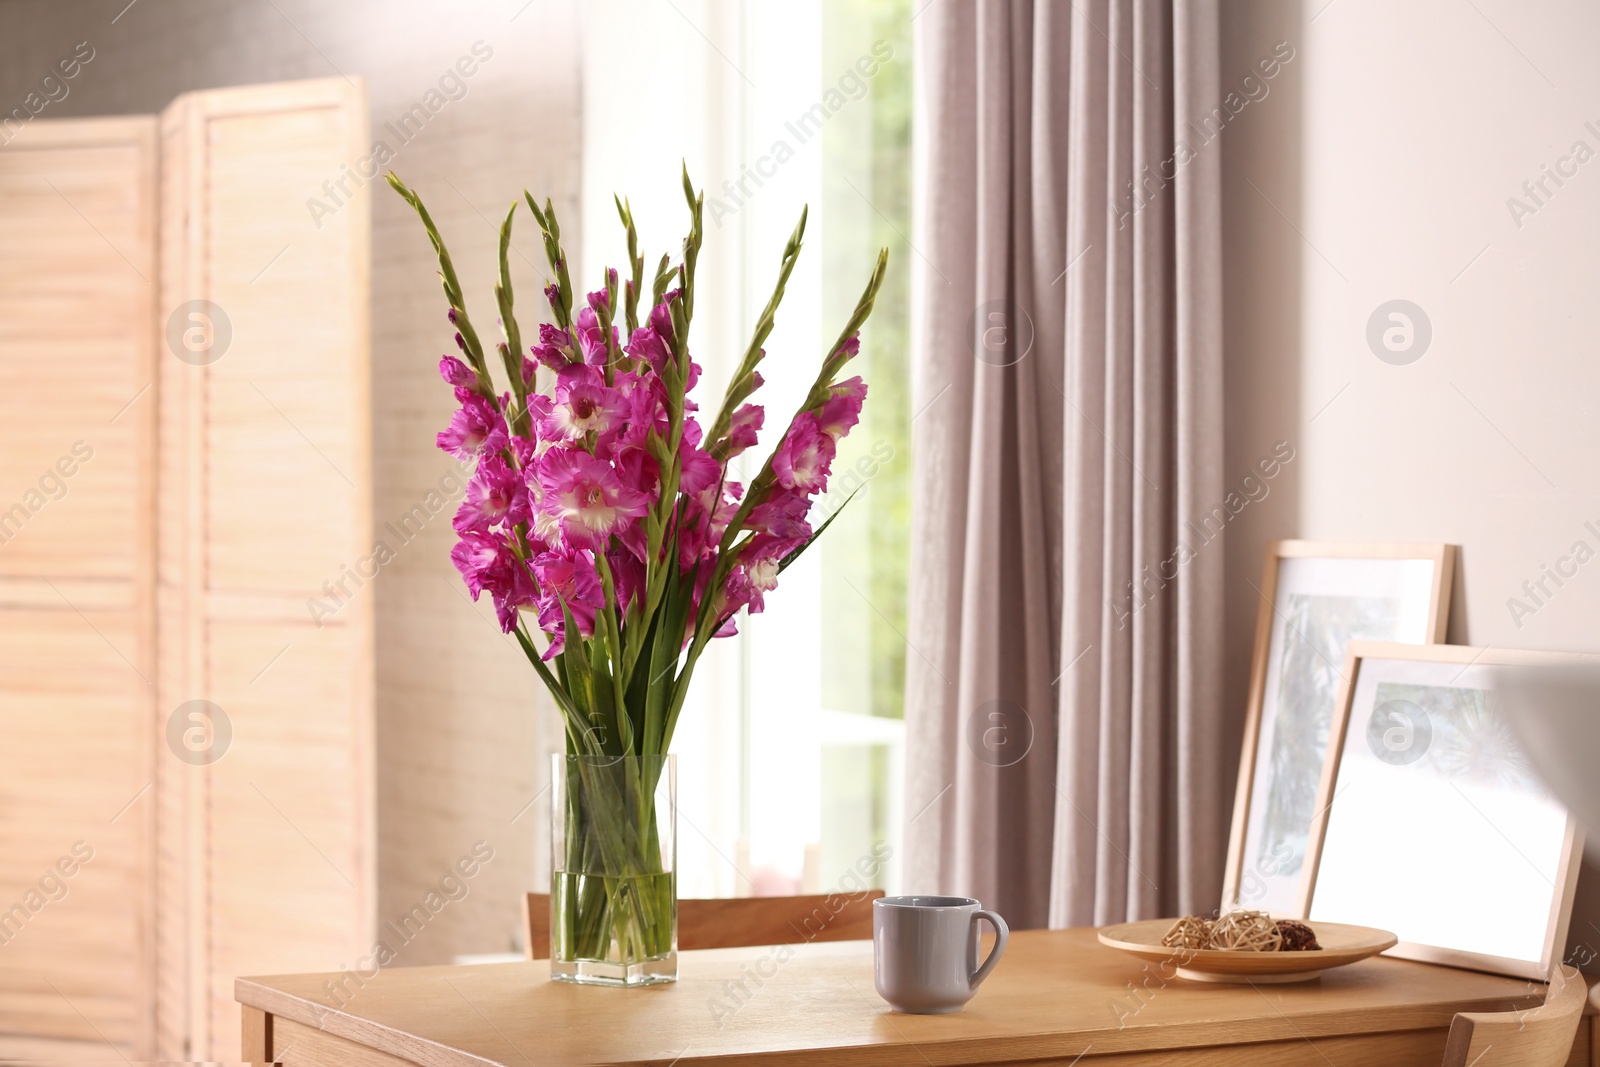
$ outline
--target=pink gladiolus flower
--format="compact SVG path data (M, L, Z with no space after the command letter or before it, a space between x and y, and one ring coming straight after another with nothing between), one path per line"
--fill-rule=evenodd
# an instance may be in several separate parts
M614 468L623 485L627 488L638 492L653 502L659 491L660 473L657 460L642 446L625 446L617 451L614 461Z
M470 531L463 534L460 541L451 549L451 558L475 601L485 589L504 587L509 581L510 565L515 561L504 539L495 535Z
M538 577L541 593L538 599L539 628L551 636L551 645L543 657L547 660L563 651L566 637L563 607L572 615L582 637L592 636L596 613L604 606L603 586L597 574L592 553L580 552L573 556L551 553L541 554L532 560L533 569Z
M710 454L685 442L680 451L681 460L680 491L697 497L713 491L722 478L723 468Z
M525 520L529 513L528 497L519 472L510 467L497 454L483 458L468 484L466 495L454 519L454 527L460 533L471 531L485 532L493 525L513 526Z
M860 375L832 386L829 400L824 402L818 414L818 421L821 431L836 441L846 435L858 422L867 393L867 387Z
M679 567L686 571L714 552L726 523L719 526L714 515L710 515L704 505L692 503L680 510L675 528L677 537Z
M810 536L811 530L806 518L810 508L810 501L804 493L792 490L771 492L766 500L752 508L745 523L750 529L779 538L804 538Z
M758 443L758 431L762 428L764 421L764 408L759 405L748 403L737 409L732 417L726 440L727 444L726 453L727 459L736 456Z
M648 506L653 506L659 497L660 475L657 461L642 447L628 444L617 451L613 460L614 468L624 487L642 494ZM625 525L617 534L620 543L640 561L645 559L647 552L647 534L642 523L633 522Z
M733 617L743 608L753 615L764 611L764 595L776 588L783 559L790 553L804 544L804 538L777 538L763 534L755 537L744 551L740 562L729 575L718 612L725 620L714 636L728 636L737 633Z
M662 373L670 354L666 338L652 326L641 326L632 333L626 351L633 358L644 362L658 375Z
M476 384L476 375L474 371L459 359L446 355L440 359L439 368L441 376L445 382L455 387L465 387L470 388Z
M553 370L558 371L570 362L566 353L566 347L570 342L569 334L549 323L540 323L540 343L531 347L530 352L539 363Z
M576 549L603 547L607 538L630 521L642 517L650 504L644 493L624 485L609 463L576 449L556 448L546 453L540 462L540 478L544 492L544 507L558 519L564 542Z
M744 607L751 615L764 612L764 594L777 588L781 557L768 557L754 560L747 564L740 564L730 575L728 585L728 602L723 613L731 614Z
M507 436L503 419L488 398L472 395L465 399L461 408L454 414L448 427L437 435L437 447L460 459L466 460L485 454L495 454L507 446Z
M539 393L532 393L527 398L527 410L532 426L538 427L541 422L550 415L553 405L553 401L549 396ZM530 449L535 442L529 441ZM522 437L515 440L527 440Z
M516 436L511 437L511 445L517 460L517 465L525 470L535 466L538 458L559 441L542 433L541 427L550 416L554 403L549 396L533 392L527 396L526 412L531 432L528 437Z
M685 412L691 414L699 410L699 405L688 396L698 381L702 370L699 364L691 360L689 364L689 371L686 379L684 405Z
M509 633L516 630L520 608L535 606L537 598L534 582L525 565L513 558L511 562L511 580L504 589L491 592L500 626L503 632Z
M558 370L568 362L562 350L554 345L545 344L531 346L530 351L536 362L554 370Z
M681 290L673 289L666 292L661 303L654 306L651 311L649 319L650 325L660 337L669 342L673 336L673 330L671 314L671 304L681 296Z
M636 597L642 599L645 591L646 570L641 559L629 551L615 551L607 553L607 561L612 573L618 609L626 614L630 604ZM629 529L643 529L634 523Z
M693 529L704 529L704 540L699 544L697 555L703 557L714 554L724 533L738 511L738 500L742 493L742 486L736 482L727 482L724 487L725 497L710 514L709 524L705 521L706 510L703 504L698 504L686 510L688 516L692 517ZM692 558L686 555L685 559Z
M499 536L468 531L451 551L451 558L464 580L473 599L477 600L482 592L489 592L495 604L497 617L503 631L508 633L516 628L519 608L533 605L535 597L533 580L527 569L515 557L506 541Z
M553 548L562 546L562 538L558 519L545 506L545 495L543 485L539 478L537 461L523 460L523 472L526 492L530 510L529 523L530 539L538 543L532 547L544 546ZM526 446L531 451L534 446L530 443Z
M780 561L805 543L806 537L781 538L764 535L757 535L746 550L745 559L750 565L762 560ZM775 585L762 587L768 589L775 587L776 578L774 573L773 581Z
M806 412L797 417L774 455L772 469L779 485L787 489L795 489L809 495L823 491L826 487L827 479L835 453L835 440L822 430L814 413Z
M702 430L693 418L684 420L680 456L680 490L692 496L698 496L709 493L721 480L723 472L722 466L709 454L698 447L702 439Z
M630 400L635 392L648 389L648 383L645 377L630 370L619 369L614 371L612 385L617 391Z
M541 426L543 433L556 439L576 440L590 433L604 433L621 424L628 414L628 404L619 392L606 386L599 370L584 364L567 364L559 373L555 393L556 402Z
M764 609L763 595L777 588L781 558L774 556L754 560L743 570L752 592L749 607L750 613L758 613Z
M623 445L643 446L652 430L665 441L670 429L670 420L665 406L654 385L659 379L652 379L648 381L642 381L635 385L628 394L630 408L622 438Z
M581 356L584 362L592 366L602 366L608 361L609 355L605 333L601 327L595 311L589 307L584 307L578 312L574 324L574 331L576 335ZM615 340L617 333L616 328L612 327L612 339Z

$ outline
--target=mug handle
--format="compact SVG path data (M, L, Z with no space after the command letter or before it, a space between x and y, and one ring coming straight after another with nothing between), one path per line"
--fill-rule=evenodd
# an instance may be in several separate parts
M995 928L997 939L988 956L977 970L969 977L969 987L974 990L985 980L1000 960L1007 946L1009 935L1009 929L1004 919L996 912L986 909L979 909L972 914L971 920L974 925L980 920L986 920ZM973 937L977 937L977 932L974 928Z

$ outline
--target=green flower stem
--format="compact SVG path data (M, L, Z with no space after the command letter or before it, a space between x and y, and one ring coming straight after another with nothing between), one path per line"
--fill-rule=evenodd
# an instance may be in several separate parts
M637 251L637 233L629 202L614 195L614 201L627 235L627 252L631 270L630 282L625 291L625 320L630 337L639 327L638 306L643 278L644 259Z
M570 958L607 959L613 938L622 962L661 956L670 948L675 908L669 872L663 869L654 796L666 759L625 758L602 764L581 757L567 760L565 870L558 871L552 890L558 898L559 934L571 933Z
M513 220L517 206L514 201L500 229L498 250L499 280L494 290L506 344L499 346L503 364L518 407L512 422L512 429L518 435L527 436L530 430L527 402L528 385L524 382L521 367L523 355L520 333L513 312L513 294L508 259Z
M755 390L754 371L764 356L763 345L774 327L776 312L786 291L786 284L798 260L808 216L808 208L804 208L784 250L777 282L762 315L758 321L750 343L740 363L732 375L720 410L705 438L711 445L713 455L721 462L726 458L726 438L735 409Z

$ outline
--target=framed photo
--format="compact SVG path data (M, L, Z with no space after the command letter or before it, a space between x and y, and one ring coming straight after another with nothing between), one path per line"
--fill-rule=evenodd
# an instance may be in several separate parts
M1309 919L1355 923L1390 930L1401 940L1388 954L1544 981L1565 943L1584 839L1576 821L1536 777L1511 725L1530 689L1507 681L1508 671L1577 662L1581 657L1551 653L1361 642L1351 644L1312 833L1302 909Z
M1456 548L1446 544L1279 541L1268 544L1261 586L1249 700L1223 894L1223 910L1241 906L1298 919L1306 851L1349 641L1378 640L1420 644L1444 640Z

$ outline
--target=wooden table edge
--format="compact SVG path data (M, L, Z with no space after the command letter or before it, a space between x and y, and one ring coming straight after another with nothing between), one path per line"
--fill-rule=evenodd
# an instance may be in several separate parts
M413 1062L440 1062L446 1058L462 1064L500 1066L500 1061L481 1057L453 1046L433 1041L360 1016L355 1016L273 988L267 984L274 976L235 979L235 1000L240 1004L243 1024L241 1053L244 1062L252 1064L274 1063L273 1021L280 1018L391 1056L402 1056ZM325 1025L332 1019L340 1025ZM386 1038L380 1044L374 1038Z
M1025 1063L1043 1058L1079 1056L1093 1048L1090 1059L1119 1053L1168 1052L1263 1044L1290 1040L1365 1037L1446 1028L1458 1012L1520 1010L1540 1003L1540 995L1531 992L1519 997L1488 997L1436 1006L1413 1005L1363 1012L1361 1029L1350 1029L1329 1018L1294 1012L1262 1016L1261 1031L1244 1044L1237 1041L1238 1019L1221 1019L1182 1024L1138 1024L1062 1033L1046 1029L1004 1037L1005 1047L997 1047L995 1036L957 1036L916 1042L919 1051L937 1053L931 1063L965 1063L974 1052L990 1063ZM361 1046L414 1062L495 1065L501 1062L274 988L270 983L279 975L235 979L235 998L244 1016L243 1059L251 1063L271 1063L274 1018L281 1018ZM851 1053L870 1055L882 1045L861 1044L771 1051L763 1062L811 1062L824 1052L854 1061ZM1160 1045L1138 1040L1141 1031L1160 1031ZM742 1062L742 1052L711 1057L731 1063ZM683 1064L700 1063L700 1057L686 1057Z

